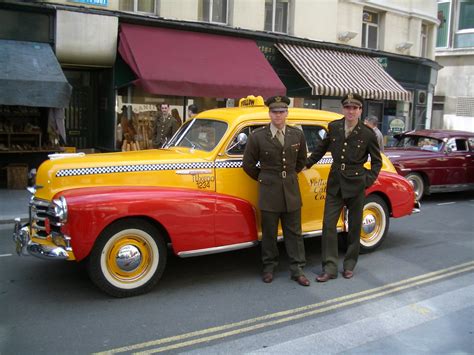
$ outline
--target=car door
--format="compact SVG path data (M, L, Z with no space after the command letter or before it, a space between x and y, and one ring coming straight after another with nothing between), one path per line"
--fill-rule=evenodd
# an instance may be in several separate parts
M299 182L303 205L302 212L302 228L304 233L308 233L321 234L322 226L324 206L326 195L327 180L332 160L330 153L329 153L310 168L299 174ZM310 154L324 137L327 133L326 128L322 125L315 123L313 124L303 124L301 127L304 133L308 149L308 154Z
M450 138L447 143L447 150L446 154L447 162L447 179L445 183L446 184L454 185L459 184L466 184L468 180L468 160L467 156L469 152L467 140L463 138Z

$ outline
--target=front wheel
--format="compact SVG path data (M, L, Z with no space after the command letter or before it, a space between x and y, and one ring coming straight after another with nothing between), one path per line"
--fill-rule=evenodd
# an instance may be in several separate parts
M133 218L116 222L105 229L98 238L89 258L88 272L91 279L101 290L115 297L125 297L138 295L150 291L157 283L161 277L165 267L167 256L166 244L156 227L146 221Z
M365 253L372 252L380 246L388 233L389 225L389 214L386 202L380 197L376 195L369 195L366 199L363 211L363 216L360 241L360 252Z

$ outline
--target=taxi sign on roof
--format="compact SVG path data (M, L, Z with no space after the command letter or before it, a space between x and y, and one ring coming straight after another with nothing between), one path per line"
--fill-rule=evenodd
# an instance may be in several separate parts
M261 106L265 106L264 100L262 96L257 96L257 97L253 95L250 95L245 98L240 99L239 102L239 107L248 107Z

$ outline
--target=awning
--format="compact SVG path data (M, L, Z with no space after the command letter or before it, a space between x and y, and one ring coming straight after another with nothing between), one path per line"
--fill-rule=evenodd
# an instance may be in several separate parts
M312 95L331 96L343 96L350 92L357 93L367 99L385 100L410 101L410 94L385 71L375 58L360 54L343 51L308 47L286 44L276 44L277 48L305 80L312 89Z
M147 92L155 94L184 96L237 98L249 95L260 95L266 97L274 95L284 95L287 90L253 40L211 34L125 24L121 24L119 48L119 53L138 78L133 83L142 88Z
M67 81L57 60L49 44L44 43L28 42L5 40L0 40L0 105L18 105L40 107L53 107L60 108L68 106L72 88Z

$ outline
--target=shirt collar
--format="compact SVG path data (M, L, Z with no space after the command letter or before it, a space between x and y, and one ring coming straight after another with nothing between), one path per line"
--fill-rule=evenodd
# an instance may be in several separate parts
M277 128L272 124L274 123L270 123L270 130L272 134L272 137L276 137L275 136L278 130L278 128ZM281 130L283 134L284 135L285 135L286 125Z

